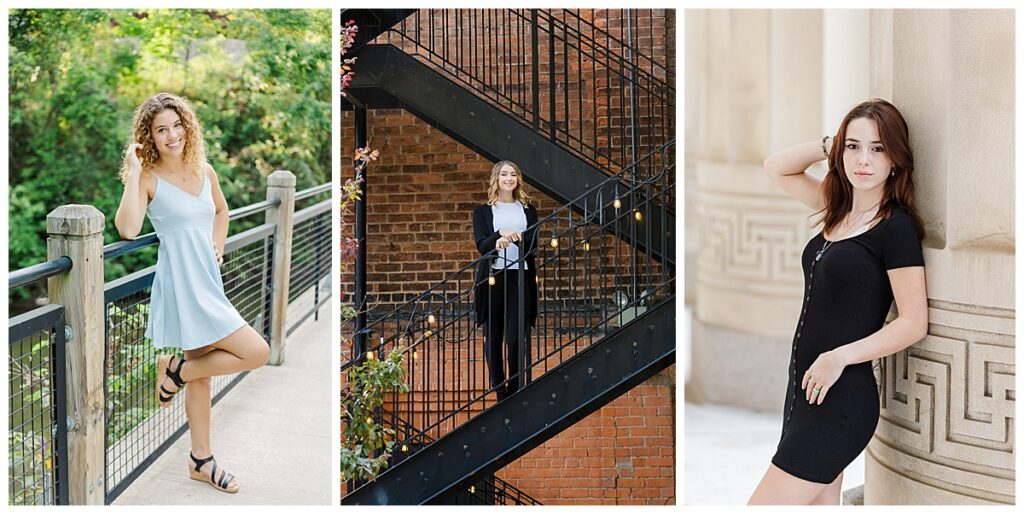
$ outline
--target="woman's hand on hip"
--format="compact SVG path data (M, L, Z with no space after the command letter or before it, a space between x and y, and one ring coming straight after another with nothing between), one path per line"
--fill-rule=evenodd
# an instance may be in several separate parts
M522 234L512 229L500 229L499 234L504 237L510 242L517 242L522 240Z
M218 265L223 265L223 250L214 240L213 244L213 248L215 256L216 261Z
M503 250L508 247L511 243L508 237L502 237L499 238L496 242L495 247L496 250Z
M805 392L805 397L810 404L821 404L829 390L839 378L846 365L836 353L831 351L820 354L804 375L801 387Z

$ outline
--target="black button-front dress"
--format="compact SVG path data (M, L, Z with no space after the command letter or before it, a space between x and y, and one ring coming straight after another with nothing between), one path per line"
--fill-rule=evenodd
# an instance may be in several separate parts
M831 483L866 447L874 432L879 418L879 399L871 361L847 366L820 406L809 404L800 386L807 370L820 354L868 336L882 328L893 301L887 270L903 267L924 265L920 238L910 217L903 208L896 208L888 217L861 234L831 243L819 254L826 241L821 233L810 240L802 253L802 265L805 281L802 309L795 332L783 418L782 436L772 463L792 476L818 483Z

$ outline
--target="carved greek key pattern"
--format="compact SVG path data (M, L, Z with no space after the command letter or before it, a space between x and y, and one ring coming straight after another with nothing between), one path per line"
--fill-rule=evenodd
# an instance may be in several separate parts
M927 337L910 348L881 360L879 383L882 413L876 436L889 445L903 449L919 458L948 466L1012 480L1014 467L1014 415L1015 397L1014 334L990 332L931 323ZM1003 310L985 314L955 310L958 319L975 318L971 326L984 326L984 318L1013 318L1013 312ZM938 309L933 302L931 312L945 310L954 311L955 306L945 305Z
M803 282L799 256L810 235L805 220L791 210L774 209L765 199L753 199L741 197L720 197L716 195L703 195L702 201L698 206L700 229L700 243L698 257L699 272L702 278L712 278L718 281L754 281L792 289L792 284Z

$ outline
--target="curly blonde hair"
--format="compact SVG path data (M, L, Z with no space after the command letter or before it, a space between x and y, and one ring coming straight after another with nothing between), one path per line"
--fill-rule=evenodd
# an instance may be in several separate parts
M206 163L205 144L202 135L201 127L190 103L185 99L170 93L160 93L147 99L135 110L132 135L128 145L136 142L142 145L141 163L144 173L152 169L160 157L151 132L153 120L157 115L167 109L174 110L179 117L185 130L185 145L181 154L187 168L198 178L202 178L202 164ZM129 173L129 160L126 152L120 173L123 182L127 180Z
M513 161L503 160L497 162L492 169L487 192L488 199L487 204L492 205L498 201L498 179L502 168L506 165L510 166L516 173L517 181L516 186L512 193L514 199L520 202L524 207L529 204L530 198L526 193L523 187L523 178L521 170Z

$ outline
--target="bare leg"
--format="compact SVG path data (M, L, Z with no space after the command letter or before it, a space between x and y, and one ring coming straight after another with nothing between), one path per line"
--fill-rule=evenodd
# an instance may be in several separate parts
M189 430L191 442L191 448L194 455L204 457L211 454L210 433L211 399L210 382L209 378L198 378L189 382L184 392L185 398L185 409L189 424ZM210 352L216 350L210 346L185 351L186 362L198 358Z
M825 488L819 496L812 501L810 505L839 505L841 496L842 487L843 473L840 473L836 480Z
M211 456L210 429L211 402L210 377L229 374L258 368L265 364L269 353L269 346L250 326L246 325L228 336L208 346L185 352L185 362L182 366L180 374L182 379L188 382L185 393L185 406L188 419L192 451L193 456L201 460ZM217 467L214 473L216 462L212 460L203 464L199 469L200 474L207 476L214 474L213 481L218 482L224 468ZM238 491L238 482L232 477L226 487L229 492ZM169 380L165 380L166 387L170 390L174 390L176 386ZM190 457L188 463L190 470L194 470L195 464Z
M820 496L829 484L822 484L801 479L789 474L772 464L768 469L749 500L747 505L807 505Z
M189 382L195 379L231 374L244 371L257 369L265 364L269 355L269 347L266 342L251 326L246 325L224 338L210 345L214 349L195 359L187 359L180 374L183 380Z

